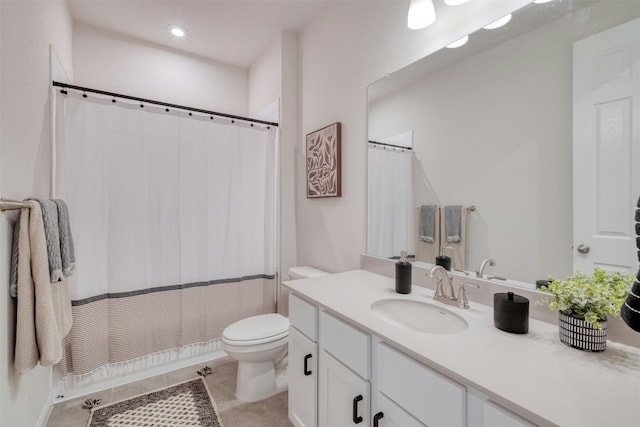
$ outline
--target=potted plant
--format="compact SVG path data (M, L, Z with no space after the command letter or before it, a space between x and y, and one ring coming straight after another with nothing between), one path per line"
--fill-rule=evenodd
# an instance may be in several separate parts
M614 272L608 272L600 268L595 268L592 275L577 272L563 281L551 279L549 284L539 289L544 292L550 293L552 297L540 302L548 304L550 309L559 311L559 333L561 342L572 347L588 351L603 351L606 347L606 335L607 319L608 315L619 316L620 308L629 293L634 277L630 275Z

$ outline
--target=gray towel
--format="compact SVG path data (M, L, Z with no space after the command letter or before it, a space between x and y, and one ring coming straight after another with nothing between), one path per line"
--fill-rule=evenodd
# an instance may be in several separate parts
M16 298L17 296L18 268L19 244L19 238L21 215L20 215L15 222L13 231L12 250L11 256L10 275L10 293L11 297Z
M60 199L54 199L53 202L57 205L58 222L60 245L60 250L62 266L62 270L64 278L71 276L75 267L75 254L69 219L68 209L66 203Z
M434 243L435 225L435 217L437 206L433 205L421 205L420 210L419 237L421 241L429 243Z
M446 238L447 242L460 242L461 238L461 225L462 205L451 205L449 206L445 206L445 222Z
M31 198L27 200L32 200L36 201L40 204L42 212L46 241L51 283L60 282L63 278L62 263L58 217L58 209L56 203L48 199L43 199Z

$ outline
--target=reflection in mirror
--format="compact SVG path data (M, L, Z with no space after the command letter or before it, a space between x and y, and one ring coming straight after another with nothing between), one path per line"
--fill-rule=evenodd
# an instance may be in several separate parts
M404 132L397 135L377 140L371 140L368 144L368 186L376 190L369 193L368 202L368 233L367 254L388 258L398 257L401 251L405 251L409 254L414 254L413 227L412 207L413 203L412 165L414 157L412 152L413 138L411 132Z
M574 132L573 113L572 83L574 72L572 60L574 42L640 17L640 1L555 1L547 4L531 4L517 12L506 26L495 30L481 30L471 35L468 44L458 49L444 49L369 86L369 139L376 141L411 130L413 134L412 184L398 184L394 189L412 187L413 196L407 203L389 199L396 194L388 189L383 195L380 183L372 176L384 170L386 166L369 164L369 201L368 250L371 255L390 257L405 249L391 245L384 251L371 243L409 233L409 240L416 241L416 224L408 220L394 220L395 229L379 227L372 219L381 217L377 209L398 209L396 203L406 203L402 210L412 212L421 205L474 205L478 208L467 217L467 254L465 270L475 271L484 258L496 259L496 266L490 268L490 274L522 281L533 287L536 280L571 275L573 268L573 214L572 141ZM432 264L433 259L418 259Z

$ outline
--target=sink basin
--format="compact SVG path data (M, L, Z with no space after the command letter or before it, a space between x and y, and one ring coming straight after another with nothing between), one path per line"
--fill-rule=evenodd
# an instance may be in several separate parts
M454 334L463 332L468 328L468 324L463 318L447 309L434 304L415 300L397 299L385 299L373 302L371 308L372 312L382 319L395 325L405 327L415 331L436 334Z

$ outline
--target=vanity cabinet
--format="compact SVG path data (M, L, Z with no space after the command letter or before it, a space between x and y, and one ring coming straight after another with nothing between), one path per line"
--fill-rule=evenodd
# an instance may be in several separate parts
M317 308L294 295L290 295L289 302L289 317L290 321L288 353L289 366L288 371L289 379L288 410L289 420L297 427L317 427L317 410L318 356L317 333Z
M342 318L322 310L295 295L290 293L289 392L289 418L296 427L341 427L348 426L377 427L531 427L528 422L477 393L424 365L377 338L365 333Z

